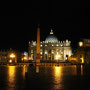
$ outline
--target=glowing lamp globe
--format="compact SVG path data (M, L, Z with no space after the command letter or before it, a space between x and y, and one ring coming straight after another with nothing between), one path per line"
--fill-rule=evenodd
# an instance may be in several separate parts
M82 47L83 46L83 42L79 42L79 46Z

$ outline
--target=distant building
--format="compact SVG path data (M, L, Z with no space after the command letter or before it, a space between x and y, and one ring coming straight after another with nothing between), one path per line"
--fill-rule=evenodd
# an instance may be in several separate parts
M14 63L21 62L21 53L17 52L19 51L8 50L4 51L6 50L1 50L0 53L0 63Z
M76 52L76 54L75 52L73 56L71 56L70 60L73 61L75 61L81 63L90 63L90 39L83 39L78 43L79 45L79 46Z
M7 60L8 52L6 51L0 51L0 64L2 62L3 63L7 62Z
M21 58L22 62L27 62L28 60L28 52L25 52L21 54Z
M53 30L51 30L50 35L47 37L46 37L45 41L41 41L40 44L40 52L41 60L59 60L64 61L69 59L69 58L72 54L71 41L65 40L67 41L59 41L58 39L54 34ZM29 60L36 60L36 41L32 41L30 42L29 43Z

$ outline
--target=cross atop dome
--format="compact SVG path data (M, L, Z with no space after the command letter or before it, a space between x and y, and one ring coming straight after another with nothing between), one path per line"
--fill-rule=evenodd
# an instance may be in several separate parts
M52 28L50 34L54 34Z

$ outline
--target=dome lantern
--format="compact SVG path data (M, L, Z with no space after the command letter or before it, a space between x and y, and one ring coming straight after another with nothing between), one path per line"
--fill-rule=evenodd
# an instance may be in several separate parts
M52 28L50 34L54 34Z
M58 42L58 40L56 36L54 34L52 28L50 34L46 39L45 42L52 42L50 43L54 42Z

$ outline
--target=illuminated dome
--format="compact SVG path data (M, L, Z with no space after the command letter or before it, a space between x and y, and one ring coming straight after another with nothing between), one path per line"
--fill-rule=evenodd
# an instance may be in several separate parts
M58 42L58 40L56 36L54 35L53 30L51 30L50 35L46 38L45 42Z

